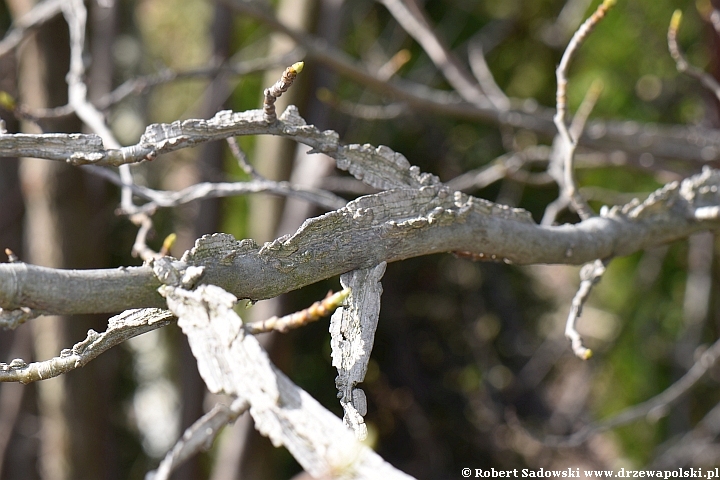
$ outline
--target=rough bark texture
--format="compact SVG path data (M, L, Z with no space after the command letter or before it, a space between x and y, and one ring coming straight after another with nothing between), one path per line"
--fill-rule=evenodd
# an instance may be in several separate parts
M219 234L199 239L194 248L183 256L180 264L205 266L203 282L220 286L240 298L258 299L269 298L348 271L433 253L456 251L472 252L485 259L520 264L543 263L581 264L595 259L627 254L685 237L695 232L717 228L717 218L713 213L720 200L720 172L707 170L680 183L674 182L659 190L642 202L634 202L577 224L548 227L535 225L527 212L498 205L438 186L426 186L418 189L400 188L359 198L341 209L306 221L293 236L283 237L259 247L251 240L237 241L229 235ZM23 264L0 264L0 308L11 311L24 307L43 312L67 313L112 312L130 308L162 306L162 299L155 293L159 284L148 266L110 270L55 270Z
M367 412L367 402L365 392L355 386L364 380L374 341L380 310L380 297L382 293L382 285L380 281L388 264L384 262L375 267L353 271L341 276L340 280L343 288L350 288L351 292L346 302L347 306L338 308L331 318L330 329L333 365L338 371L336 385L341 404L345 412L344 423L353 430L360 441L367 437L367 429L363 417Z
M192 350L198 361L199 370L209 389L216 393L222 392L245 399L251 404L250 412L259 431L270 438L275 446L284 445L307 472L316 477L328 475L341 479L411 478L394 469L370 449L359 443L341 421L304 391L295 385L272 364L254 336L246 335L242 326L242 321L233 310L237 298L213 285L202 285L193 291L171 286L163 286L160 291L166 296L170 310L178 317L178 323L188 337Z

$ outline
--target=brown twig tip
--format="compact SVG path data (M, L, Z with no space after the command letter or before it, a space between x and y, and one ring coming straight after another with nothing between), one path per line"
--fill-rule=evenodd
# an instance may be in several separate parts
M263 106L264 120L268 123L274 123L277 119L275 108L275 102L283 93L287 91L294 81L297 76L304 68L304 62L298 62L285 69L282 76L273 86L264 90L264 97Z
M280 318L276 317L272 317L266 320L246 324L245 328L248 333L253 334L268 332L274 330L285 332L291 329L297 328L331 314L344 303L350 293L350 289L346 288L341 291L334 294L330 291L323 300L314 303L306 309Z

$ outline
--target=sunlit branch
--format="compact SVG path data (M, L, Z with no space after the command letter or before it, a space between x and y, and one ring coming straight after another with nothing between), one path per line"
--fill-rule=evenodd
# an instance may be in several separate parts
M84 54L87 11L82 0L69 0L62 5L62 10L68 25L70 36L70 68L66 78L68 85L68 105L72 107L76 114L87 126L101 137L103 146L113 149L120 149L120 144L106 123L103 115L87 98L87 86L84 82L85 67ZM128 187L121 188L121 205L124 211L135 213L135 207L132 200L132 193ZM121 165L120 174L124 184L130 184L134 183L129 167Z
M298 328L329 315L344 302L350 293L350 289L346 288L334 294L329 291L324 300L316 302L306 309L281 317L272 317L265 320L248 323L244 325L246 331L251 334L255 334L273 331L287 332L288 330Z
M592 287L600 280L606 269L607 264L610 260L596 260L583 266L580 272L581 283L579 288L572 301L571 309L566 322L565 333L566 338L570 340L572 349L576 356L584 360L589 359L592 355L592 351L583 345L582 338L576 329L576 323L582 313L582 309L590 294Z
M174 321L173 315L166 310L152 309L129 310L111 318L108 322L108 329L103 333L98 333L90 329L86 339L76 344L70 349L66 349L60 352L60 356L44 361L28 363L20 359L14 359L9 364L0 362L0 382L19 382L25 384L58 376L83 366L109 349L131 338L168 325Z
M695 232L719 228L717 219L698 221L692 213L703 205L720 205L720 172L706 168L703 173L678 183L674 182L650 195L644 202L635 201L574 225L540 226L533 222L528 212L499 205L452 191L445 186L401 187L357 199L341 209L307 220L294 235L277 239L260 247L250 240L239 242L229 236L218 235L201 239L193 251L210 251L205 257L187 252L182 260L185 264L206 267L203 282L219 285L242 298L258 299L269 298L348 271L442 251L463 251L485 255L486 259L523 264L540 263L582 264L595 259L624 255L686 237ZM44 310L52 307L56 314L116 311L125 308L163 305L156 292L158 285L149 267L130 267L119 270L56 270L20 263L0 264L0 307L11 310L23 307Z
M567 109L567 71L570 63L581 44L615 2L615 0L605 0L589 18L580 26L571 39L556 70L557 85L556 98L556 113L554 120L561 140L557 143L558 153L562 159L564 175L562 189L569 199L575 210L582 219L590 218L593 214L587 203L579 194L574 176L573 163L574 153L577 146L579 136L573 136L573 132L568 129L565 118ZM583 126L588 115L582 113L577 127ZM598 93L590 93L589 98L597 98ZM588 101L588 105L593 105L595 101ZM595 86L591 91L598 90ZM582 130L580 127L574 130Z

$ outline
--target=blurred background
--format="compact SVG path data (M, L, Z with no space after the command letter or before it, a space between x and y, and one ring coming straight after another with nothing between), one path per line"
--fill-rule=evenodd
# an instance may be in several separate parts
M720 465L720 370L716 367L675 404L651 415L593 435L578 445L561 445L568 435L659 394L680 378L718 335L716 240L708 233L681 242L613 260L582 314L578 328L596 355L585 363L574 356L562 333L578 280L578 267L537 265L525 267L474 261L443 253L388 265L377 337L364 389L368 397L369 443L384 459L420 479L459 478L460 468L622 468ZM472 195L529 210L539 223L559 190L546 171L553 136L448 109L415 105L326 59L329 51L409 92L418 85L449 92L451 88L422 48L398 24L383 5L367 0L208 1L204 0L88 1L87 78L90 99L100 107L121 144L134 145L149 123L210 117L223 108L239 111L261 107L262 89L273 84L286 66L304 58L306 68L278 105L296 104L308 123L337 131L344 142L389 146L446 183L470 171L459 186ZM181 332L174 325L127 342L66 376L30 385L0 385L0 479L140 479L157 464L182 431L220 399L209 396ZM574 112L595 80L604 86L590 119L629 122L718 127L718 101L694 80L677 73L665 39L673 10L684 12L678 39L693 65L718 74L720 43L709 19L714 6L708 1L635 0L619 2L582 46L569 71L568 107ZM1 159L0 164L0 243L28 263L60 268L105 268L142 263L130 254L138 227L117 213L119 190L99 177L58 162L29 159ZM586 0L407 0L461 60L482 70L481 50L499 88L525 111L542 116L555 106L555 69L572 34L599 2ZM4 103L0 114L10 132L80 132L84 127L76 117L43 110L67 104L68 30L61 14L35 29L17 48L0 56L0 89L39 119L33 123ZM178 257L203 233L222 232L263 242L296 230L303 220L324 211L302 201L262 195L206 200L156 212L150 245L157 250L170 232L179 235L172 253ZM577 160L577 181L592 206L623 204L665 184L701 171L702 161L625 154L615 146L604 150L579 149ZM289 479L301 471L291 456L256 433L247 414L223 432L210 451L194 458L173 475L175 479ZM241 137L239 143L260 175L330 190L348 199L373 191L335 168L333 162L289 141L271 137ZM287 334L262 337L278 367L340 417L331 362L327 319ZM175 191L202 181L249 181L223 141L172 153L132 168L138 184ZM41 317L11 332L0 332L0 362L46 360L85 338L88 329L105 330L108 316ZM258 320L304 308L340 286L337 277L278 298L239 308L244 319ZM0 5L0 27L5 31L34 5L30 0L8 0ZM577 222L574 213L561 211L555 222ZM126 97L115 89L129 85ZM296 32L295 42L283 30Z

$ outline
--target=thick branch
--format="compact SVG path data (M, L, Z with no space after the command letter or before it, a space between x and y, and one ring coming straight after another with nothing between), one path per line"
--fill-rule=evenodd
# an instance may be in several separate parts
M680 183L674 182L652 194L644 203L634 202L574 225L540 226L534 223L527 212L498 205L435 185L418 188L399 188L359 198L343 208L306 221L294 235L280 238L259 248L252 240L235 241L233 237L221 234L205 237L177 264L206 266L202 282L218 285L241 298L260 299L269 298L345 272L423 255L457 250L481 254L487 259L523 264L544 263L580 264L599 258L624 255L686 237L695 232L718 228L718 216L696 216L696 211L720 206L720 171L707 170ZM159 285L149 266L106 270L57 270L15 263L0 265L0 308L9 309L24 307L61 314L120 311L129 308L162 306L162 300L155 291Z
M257 430L270 439L275 446L284 445L303 468L315 478L324 477L355 479L407 479L411 478L386 463L371 449L359 443L341 421L290 380L274 366L254 336L245 334L241 320L232 309L238 299L216 286L201 286L192 291L170 286L163 286L160 291L166 296L170 310L178 316L178 324L187 336L193 353L198 362L198 369L209 390L215 393L222 392L247 401Z

